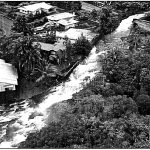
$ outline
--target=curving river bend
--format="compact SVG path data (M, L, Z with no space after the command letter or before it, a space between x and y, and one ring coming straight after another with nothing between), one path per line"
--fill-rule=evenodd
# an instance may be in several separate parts
M76 68L70 76L69 80L52 89L52 91L56 91L52 93L51 93L44 98L46 99L35 108L33 108L29 107L29 105L28 101L24 101L19 103L13 104L11 108L6 112L2 115L0 117L0 148L17 148L18 144L26 139L28 134L35 131L40 129L45 126L45 122L47 117L47 109L52 105L55 103L63 101L71 98L73 94L81 90L85 84L89 82L90 80L94 78L99 71L100 66L97 62L98 56L105 52L105 50L101 48L98 52L96 49L100 47L102 43L100 42L95 48L94 46L88 58ZM110 34L105 38L110 42L108 43L113 43L117 41L122 37L126 37L129 33L131 24L133 19L137 19L143 17L144 15L145 14L140 14L138 15L134 15L129 17L121 22L119 26L114 33ZM33 117L29 117L33 114L37 114ZM21 106L21 109L18 108ZM87 79L89 80L84 80Z

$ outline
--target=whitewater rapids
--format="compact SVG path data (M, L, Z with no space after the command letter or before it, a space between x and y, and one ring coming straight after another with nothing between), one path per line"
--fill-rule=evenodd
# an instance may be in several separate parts
M46 125L45 121L47 117L47 109L55 103L72 98L73 94L80 91L83 87L83 85L86 85L89 81L93 79L100 70L100 68L97 61L99 55L100 55L106 52L102 49L101 51L97 52L96 47L94 46L88 58L82 63L77 66L77 67L70 76L69 80L52 89L52 91L56 91L52 93L51 93L44 98L46 99L35 108L33 108L29 107L28 102L24 100L23 104L21 104L24 109L24 110L16 112L15 110L10 112L6 115L2 115L0 118L0 123L3 123L4 125L1 127L1 131L0 140L2 141L0 145L0 148L17 148L19 143L26 140L27 137L29 133L39 130ZM122 21L119 26L113 34L112 32L113 39L119 38L123 36L127 36L133 19L138 19L144 16L144 14L140 14L138 15L134 15ZM28 117L35 112L39 114L32 119ZM10 124L5 124L6 123L4 122L9 122L12 121L12 123ZM5 138L7 133L10 137ZM8 128L9 129L9 135L8 133ZM111 41L114 42L114 40Z

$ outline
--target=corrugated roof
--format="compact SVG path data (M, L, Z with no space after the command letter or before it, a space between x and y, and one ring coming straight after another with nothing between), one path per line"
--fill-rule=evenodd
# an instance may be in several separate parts
M51 21L50 23L50 21L41 26L35 28L35 30L42 30L47 27L49 26L53 26L55 24Z
M69 39L74 40L75 40L79 38L79 36L80 38L83 33L83 37L84 36L90 41L97 35L99 34L94 33L89 30L84 29L80 29L70 28L70 29L66 31L60 32L57 31L56 33L56 37L59 37L64 38L66 35Z
M0 59L0 72L1 70L0 79L0 83L4 83L16 85L19 84L17 82L18 76L16 68L11 65L12 64L6 63L5 62L5 61Z
M65 13L61 13L48 16L46 17L50 20L57 21L63 19L70 18L75 16L77 15L69 13L67 12L63 12Z
M34 42L34 44L39 43L41 45L41 49L44 50L48 51L53 50L57 51L61 49L62 50L63 50L67 47L63 44L64 40L62 39L60 40L54 44L50 44L42 42Z
M64 26L72 24L74 24L80 22L73 19L70 19L69 21L62 19L64 20L59 20L58 23L64 25Z
M47 4L44 2L40 3L38 3L30 5L25 6L18 8L20 9L28 11L35 11L41 8L46 9L50 9L54 7L54 6Z

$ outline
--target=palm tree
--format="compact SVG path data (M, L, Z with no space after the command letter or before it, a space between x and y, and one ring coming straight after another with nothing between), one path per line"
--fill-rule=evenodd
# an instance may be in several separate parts
M59 58L57 54L52 54L54 55L50 55L49 58L49 62L55 65L60 65L60 63Z
M33 77L32 73L36 67L37 69L38 67L38 66L42 65L43 60L40 51L40 45L38 44L33 44L33 38L29 36L27 37L23 36L15 37L11 36L13 37L6 37L2 40L1 41L0 50L2 53L1 59L2 58L6 60L6 62L10 63L14 66L16 67L18 74L18 84L17 88L18 96L20 92L20 88L22 81L23 77L24 78L28 81L29 80L35 80L37 75L33 74L35 75Z
M35 68L35 73L36 75L38 71L40 74L40 75L36 81L37 84L40 83L47 85L51 85L52 84L48 84L54 79L57 83L57 80L59 76L63 76L63 75L60 70L60 68L56 65L54 65L50 63L47 63L46 60L43 66L42 64L39 68Z
M33 29L28 23L28 21L26 17L24 16L19 16L19 18L18 16L14 22L13 26L11 30L15 31L19 33L23 32L24 36L31 35L33 35Z
M33 44L33 38L29 36L27 37L23 37L25 36L21 37L12 41L11 45L11 49L6 53L10 53L13 56L11 62L17 69L18 70L18 74L22 75L28 79L29 79L30 75L36 66L38 66L42 61L42 57L40 51L40 46L38 44L34 45Z

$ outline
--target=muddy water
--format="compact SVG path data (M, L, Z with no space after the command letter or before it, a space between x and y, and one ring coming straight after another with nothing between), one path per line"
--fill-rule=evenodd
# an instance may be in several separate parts
M1 145L0 143L0 148L14 148L18 146L18 144L26 139L28 134L35 131L39 130L46 125L45 122L48 114L47 113L47 109L52 105L55 103L63 101L71 98L73 94L79 91L83 88L83 85L85 85L96 76L97 73L99 72L100 68L99 64L97 62L98 57L103 53L105 53L105 43L101 41L100 41L98 45L92 49L91 53L87 59L76 68L70 76L69 80L52 89L54 92L49 94L43 99L46 99L35 108L29 107L29 103L27 100L22 102L23 103L17 103L12 106L0 116L0 126L1 130L0 139ZM106 37L107 41L105 42L108 42L112 44L119 41L121 37L126 37L129 33L130 27L134 18L138 18L143 17L143 13L139 15L135 15L128 18L122 21L119 26L114 33L111 34Z

